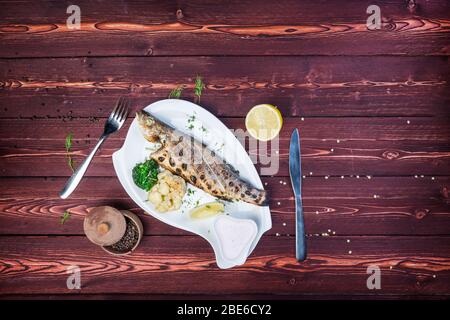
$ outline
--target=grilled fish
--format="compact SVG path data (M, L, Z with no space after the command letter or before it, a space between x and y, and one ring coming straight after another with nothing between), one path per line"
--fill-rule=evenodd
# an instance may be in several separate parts
M249 203L261 206L268 205L268 197L265 190L260 190L239 178L239 174L236 170L203 144L192 137L184 134L163 123L144 111L137 111L136 118L142 133L147 140L153 143L157 146L156 150L149 156L156 161L160 166L181 177L186 181L212 195L219 198L232 201L239 200Z

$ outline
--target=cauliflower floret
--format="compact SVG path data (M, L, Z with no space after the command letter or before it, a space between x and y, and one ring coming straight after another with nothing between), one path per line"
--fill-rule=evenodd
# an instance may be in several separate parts
M152 191L149 193L148 200L151 202L156 205L162 202L162 198L160 193L157 191Z
M183 197L186 192L186 184L184 180L180 177L174 175L168 171L164 171L158 174L158 181L153 187L150 191L148 195L148 199L151 203L155 205L155 209L160 212L164 212L176 210L181 207Z
M166 182L161 182L159 186L159 192L163 195L168 195L170 191L169 187Z

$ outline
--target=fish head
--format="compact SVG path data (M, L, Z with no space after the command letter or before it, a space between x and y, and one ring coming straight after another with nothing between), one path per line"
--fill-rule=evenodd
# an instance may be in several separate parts
M136 119L141 130L145 138L149 141L153 143L159 143L164 144L166 139L167 133L165 128L163 124L161 123L148 113L144 111L136 111Z

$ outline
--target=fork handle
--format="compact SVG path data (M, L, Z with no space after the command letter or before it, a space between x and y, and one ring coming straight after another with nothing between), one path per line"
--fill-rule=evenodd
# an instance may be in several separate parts
M73 174L66 183L63 189L59 194L60 198L65 199L75 190L88 168L90 163L92 160L95 154L101 145L106 139L109 135L102 135L92 151L79 167L75 170Z

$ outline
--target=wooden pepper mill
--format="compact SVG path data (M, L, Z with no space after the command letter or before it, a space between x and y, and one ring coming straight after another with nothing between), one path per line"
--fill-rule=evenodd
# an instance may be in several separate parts
M109 206L103 206L92 209L86 216L84 222L84 230L86 235L91 242L102 247L106 251L112 254L119 255L127 254L135 250L141 239L143 234L143 227L139 218L134 214L126 210L121 211ZM139 234L136 242L129 251L121 252L114 250L113 245L117 244L125 235L127 228L127 220L136 226L135 230Z

